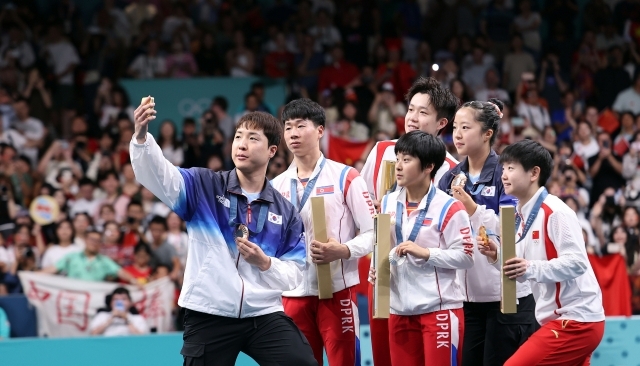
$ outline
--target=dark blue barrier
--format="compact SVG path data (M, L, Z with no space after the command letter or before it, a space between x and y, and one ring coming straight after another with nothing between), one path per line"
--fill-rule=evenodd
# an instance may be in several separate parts
M19 294L11 295L0 296L0 307L6 312L11 328L10 336L13 338L24 337L37 337L37 318L35 310L29 303L25 295Z

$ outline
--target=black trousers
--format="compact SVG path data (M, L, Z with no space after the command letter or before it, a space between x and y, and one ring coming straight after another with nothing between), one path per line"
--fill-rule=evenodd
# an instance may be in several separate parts
M514 314L502 314L500 310L500 302L475 303L466 301L463 306L465 319L465 323L462 358L462 366L502 366L533 333L540 327L535 318L535 301L532 294L519 299L517 307L518 312Z
M206 314L186 309L184 321L185 328L183 337L184 343L181 352L184 359L183 366L234 366L240 351L251 357L261 366L282 365L318 366L312 350L307 340L291 319L283 311L251 318L231 318Z

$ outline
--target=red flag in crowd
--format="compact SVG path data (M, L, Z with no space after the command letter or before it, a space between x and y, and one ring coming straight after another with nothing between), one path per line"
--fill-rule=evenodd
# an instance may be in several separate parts
M337 137L329 134L328 149L328 159L336 161L351 166L362 158L362 156L370 141L358 142L354 142Z
M625 260L621 255L617 254L606 255L602 257L590 254L588 257L602 291L603 305L606 316L632 316L631 301L631 290Z

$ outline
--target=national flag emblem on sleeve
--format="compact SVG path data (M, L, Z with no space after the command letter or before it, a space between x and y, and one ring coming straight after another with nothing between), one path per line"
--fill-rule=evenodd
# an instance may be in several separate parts
M319 187L316 188L316 195L320 195L333 194L334 192L334 186L332 185L329 186Z
M432 218L425 218L423 221L422 226L430 226L432 223Z

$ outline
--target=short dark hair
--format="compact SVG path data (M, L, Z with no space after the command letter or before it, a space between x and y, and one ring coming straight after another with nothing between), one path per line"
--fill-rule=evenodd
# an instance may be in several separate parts
M448 89L443 87L435 78L429 77L420 77L412 85L406 95L406 100L409 104L411 100L416 94L425 94L429 95L431 104L437 112L437 118L439 119L446 118L448 123L452 123L457 109L460 102L456 96Z
M135 245L134 250L134 254L136 254L141 251L147 252L146 253L150 256L152 256L152 252L151 247L147 244L143 242L139 242L139 243Z
M324 109L317 103L307 98L299 98L301 99L296 99L286 104L282 112L282 121L284 122L297 119L308 120L312 121L315 126L324 126L326 118Z
M464 103L460 108L469 108L473 110L475 120L482 125L482 132L485 132L489 130L494 130L490 140L490 145L493 145L499 130L499 126L500 116L496 107L496 105L501 113L504 107L504 103L497 99L492 98L488 102L478 101L472 101Z
M113 176L116 180L120 179L118 174L115 170L111 169L113 170L109 170L99 175L98 180L100 182L102 182L106 180L111 176Z
M262 130L268 141L269 146L276 145L274 146L279 146L283 135L283 124L270 114L263 112L249 112L240 118L236 126L236 133L239 127L256 130Z
M101 236L102 237L103 233L94 228L91 228L85 232L85 236L88 236L90 234L97 234Z
M78 185L80 187L87 185L92 185L90 186L95 187L95 182L89 178L85 177L84 177L79 180Z
M24 155L19 155L17 159L25 163L30 167L31 167L32 162L30 158Z
M228 108L228 102L226 98L222 96L217 96L215 97L214 98L212 104L215 105L219 106L220 108L226 112Z
M149 223L149 227L153 224L158 224L163 226L164 230L167 230L168 228L166 219L164 217L156 215L151 219Z
M529 139L525 139L517 142L506 147L503 151L499 159L500 164L511 163L518 163L528 172L536 166L540 168L540 173L538 183L540 187L544 186L549 178L553 167L553 160L549 151L537 142Z
M131 301L130 291L123 287L118 287L113 291L111 295L126 295L129 299Z
M446 147L444 143L440 138L419 130L415 130L401 136L398 140L395 146L395 155L400 153L419 158L423 170L433 163L433 169L430 174L433 179L437 172L444 162L446 157Z
M127 209L128 209L133 206L137 206L142 207L142 203L138 200L136 199L132 199L127 205Z

